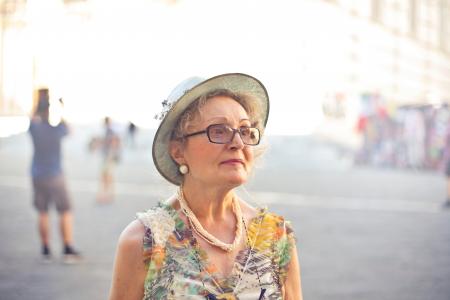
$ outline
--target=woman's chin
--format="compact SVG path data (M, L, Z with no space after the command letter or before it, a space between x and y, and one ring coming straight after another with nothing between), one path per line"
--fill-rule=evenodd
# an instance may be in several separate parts
M237 187L246 183L248 178L248 177L246 174L245 176L241 175L237 175L233 176L226 176L222 182L227 182L228 184L229 185L233 187Z

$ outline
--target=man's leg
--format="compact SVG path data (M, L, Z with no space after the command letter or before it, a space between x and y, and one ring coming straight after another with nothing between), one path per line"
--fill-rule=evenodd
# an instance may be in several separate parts
M60 214L60 230L62 238L64 245L72 245L73 243L73 219L72 215L70 211L65 211Z
M48 212L44 211L40 211L39 214L38 221L38 225L41 242L42 248L42 252L43 262L50 262L51 260L51 252L49 242L50 244L50 225Z
M82 258L81 254L73 248L73 221L72 214L69 210L64 212L60 213L60 227L62 238L64 244L63 255L64 263L71 264L79 262Z
M34 205L34 206L38 212L38 229L41 242L42 250L42 254L45 261L49 261L51 257L50 244L50 224L48 210L49 198L47 180L42 180L33 178Z
M73 248L73 219L71 209L71 205L69 197L66 189L64 176L60 176L55 180L54 193L56 207L59 214L60 220L60 231L63 244L63 258L65 263L73 263L78 261L81 257L80 253Z
M38 225L41 241L43 247L48 247L49 245L49 217L48 212L39 212L39 216Z
M106 202L112 202L114 197L114 181L112 167L111 168L107 174L105 174L105 188Z
M114 180L112 172L113 172L113 162L106 162L101 174L100 181L100 186L99 191L97 197L97 202L100 203L107 203L112 202L114 195Z

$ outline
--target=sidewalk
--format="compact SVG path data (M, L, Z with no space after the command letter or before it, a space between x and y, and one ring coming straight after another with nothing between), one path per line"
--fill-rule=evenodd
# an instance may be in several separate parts
M270 208L291 220L297 236L305 300L337 299L448 300L450 296L450 212L440 210L440 204L444 195L445 182L439 174L389 170L353 169L348 160L337 158L332 150L309 138L280 138L273 138L264 159L260 162L254 178L247 188L250 195L240 190L244 198L252 197L254 201L269 204ZM71 266L63 265L59 258L61 249L57 228L56 213L52 214L52 245L56 260L50 264L40 264L39 259L39 243L36 226L36 215L32 208L28 173L31 151L28 137L24 135L3 140L0 146L0 235L3 241L0 250L0 300L44 299L49 300L70 299L106 299L109 289L115 245L120 232L134 217L135 212L146 209L173 193L173 187L163 181L152 165L150 148L151 136L141 136L140 149L124 152L124 159L118 169L117 200L111 205L96 205L94 200L97 183L98 159L85 152L85 137L79 135L68 139L65 144L65 159L68 184L75 207L75 241L86 257L82 264Z

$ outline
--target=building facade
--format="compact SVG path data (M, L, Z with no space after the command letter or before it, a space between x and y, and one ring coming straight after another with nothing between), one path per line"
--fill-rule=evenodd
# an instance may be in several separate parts
M277 32L288 32L289 47L295 47L290 52L274 53L257 45L247 53L259 52L268 59L263 63L280 71L303 76L315 90L313 100L318 105L325 104L327 114L343 116L354 115L359 108L355 104L362 96L372 95L384 99L388 107L414 103L437 103L448 102L450 98L450 0L307 0L285 1L249 1L248 11L244 11L248 24L252 24L253 35L266 37L269 42L277 39ZM70 98L77 99L86 98L85 94L77 94L81 89L90 91L99 98L103 95L104 88L96 94L92 79L98 79L96 67L106 69L112 62L118 66L105 71L107 76L121 78L122 97L132 91L136 85L124 83L123 68L130 68L130 64L120 63L120 57L111 62L103 58L109 53L99 49L114 50L126 59L145 62L148 54L158 48L151 45L152 36L160 39L154 43L169 42L178 25L154 27L155 23L169 21L187 15L192 19L201 20L206 15L197 9L191 10L191 6L209 5L207 1L197 0L183 0L175 1L149 0L115 1L115 10L108 10L108 1L90 0L2 0L2 11L0 115L28 115L33 105L34 91L42 87L48 87L56 97L63 96L70 107ZM198 23L186 23L190 18L185 17L178 27L186 27L186 32L196 34L192 40L200 44L210 44L209 36L198 34ZM242 30L224 38L228 43L243 44L247 48L252 47L254 41L248 41L249 33ZM118 50L116 44L127 44L137 34L144 39L151 40L143 47L149 51L137 51L131 47ZM275 54L282 60L292 62L280 68L273 61ZM146 76L145 72L126 69L137 77ZM79 61L90 65L91 74L81 68ZM256 60L251 66L258 71L263 69ZM138 97L145 90L143 86L133 98ZM226 5L238 5L238 1L228 1ZM146 19L160 18L152 24ZM117 93L107 94L113 101ZM178 41L169 43L169 47L177 45ZM154 56L160 55L165 51L155 52ZM104 38L116 34L109 41ZM95 25L96 35L92 34ZM282 56L287 53L288 58Z

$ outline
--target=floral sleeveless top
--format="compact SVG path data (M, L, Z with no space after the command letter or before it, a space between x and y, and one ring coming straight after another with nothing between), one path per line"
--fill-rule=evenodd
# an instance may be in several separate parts
M214 265L209 262L206 253L202 251L194 237L191 230L178 215L177 211L169 205L161 203L144 213L138 213L137 217L145 227L145 233L143 241L143 258L148 269L144 285L144 300L165 299L247 299L251 300L266 299L282 299L281 287L286 277L287 268L291 258L290 252L295 240L291 226L281 217L268 212L264 209L260 209L258 215L250 221L247 227L248 242L246 248L240 251L236 258L232 271L229 276L225 278L219 275Z

